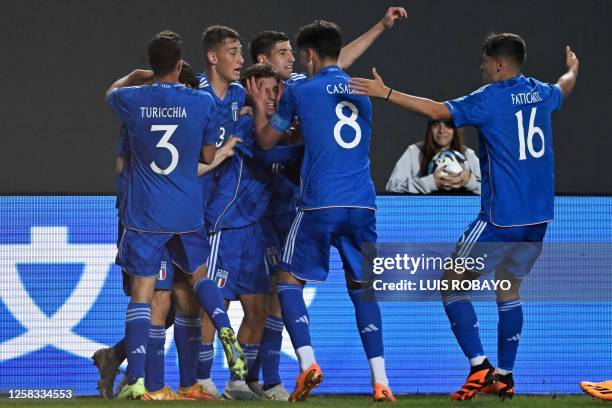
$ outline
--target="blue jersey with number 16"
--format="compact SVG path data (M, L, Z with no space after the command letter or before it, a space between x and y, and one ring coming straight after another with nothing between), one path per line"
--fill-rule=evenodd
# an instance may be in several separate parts
M554 215L554 164L551 113L560 109L564 97L559 87L519 75L510 79L485 86L467 96L445 102L457 127L471 125L479 128L480 162L482 179L480 219L502 227L536 224L551 221Z
M270 121L271 126L281 133L288 129L297 115L304 140L304 156L301 168L301 187L300 208L307 210L334 207L354 207L375 209L375 190L371 179L369 154L371 137L371 102L367 97L351 93L348 84L351 78L336 65L325 67L310 79L297 82L286 89L280 101L278 109Z
M147 232L170 233L182 233L197 230L203 225L203 194L197 175L198 163L202 146L214 144L218 133L218 125L214 122L215 106L211 96L176 83L157 83L152 85L116 89L108 95L108 104L127 128L131 158L122 217L124 227Z

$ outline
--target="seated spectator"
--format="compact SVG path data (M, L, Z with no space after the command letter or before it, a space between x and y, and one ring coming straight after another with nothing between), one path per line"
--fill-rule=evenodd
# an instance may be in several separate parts
M463 191L479 195L481 178L478 158L473 150L462 145L461 130L457 129L452 121L429 121L423 142L410 145L398 161L386 185L386 190L390 192L421 194L427 194L435 192L458 192Z

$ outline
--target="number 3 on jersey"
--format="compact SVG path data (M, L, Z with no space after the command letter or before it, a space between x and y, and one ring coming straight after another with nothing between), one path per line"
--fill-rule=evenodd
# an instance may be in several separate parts
M170 151L171 155L171 162L169 166L165 169L161 169L154 161L150 163L150 168L156 173L162 175L168 175L177 167L179 158L179 153L175 146L168 142L174 132L177 130L178 125L151 125L151 132L159 131L163 131L165 132L160 140L156 146L157 147L164 148Z
M534 125L537 108L533 107L530 114L529 125L527 137L527 148L531 156L536 159L542 157L545 151L545 138L542 129ZM519 146L519 160L526 160L525 137L523 118L523 113L520 109L515 115L517 119ZM536 152L533 146L533 138L536 133L541 138L541 149Z
M350 102L346 101L341 101L336 105L335 112L339 120L334 127L333 131L336 142L342 147L346 149L351 149L357 146L361 139L361 129L356 120L358 116L358 110L356 106ZM341 130L344 126L348 126L355 130L355 138L350 142L346 142L342 137ZM351 112L350 116L345 116L343 112L344 107L350 108Z

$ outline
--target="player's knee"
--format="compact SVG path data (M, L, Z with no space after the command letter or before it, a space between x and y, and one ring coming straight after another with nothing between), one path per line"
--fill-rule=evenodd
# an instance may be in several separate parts
M132 303L144 303L151 304L153 299L155 288L155 277L136 277L132 276L130 279L130 287L131 285L130 294Z
M207 276L207 265L202 265L192 274L187 274L189 283L190 283L192 287L199 281L206 278Z
M289 284L300 285L304 286L305 283L306 282L298 279L289 272L287 271L279 271L278 274L278 283Z
M167 316L171 306L171 292L164 290L162 291L156 291L154 294L151 305L151 323L155 325L165 325L166 317Z
M200 309L200 307L190 287L186 283L183 282L173 285L172 295L174 296L176 309L179 314L186 316L192 316L197 314Z

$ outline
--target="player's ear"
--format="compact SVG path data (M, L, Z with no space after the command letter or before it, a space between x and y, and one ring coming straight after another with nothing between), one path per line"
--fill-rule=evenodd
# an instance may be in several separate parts
M175 71L180 72L181 72L183 64L183 60L182 59L178 59L180 60L178 61L175 67Z
M262 63L266 62L265 57L263 54L258 54L257 57L257 61L258 63Z
M505 62L504 58L499 58L497 59L496 68L497 72L500 72L505 68L506 64L506 60Z
M207 60L210 65L216 65L218 61L215 51L209 50L206 55Z

